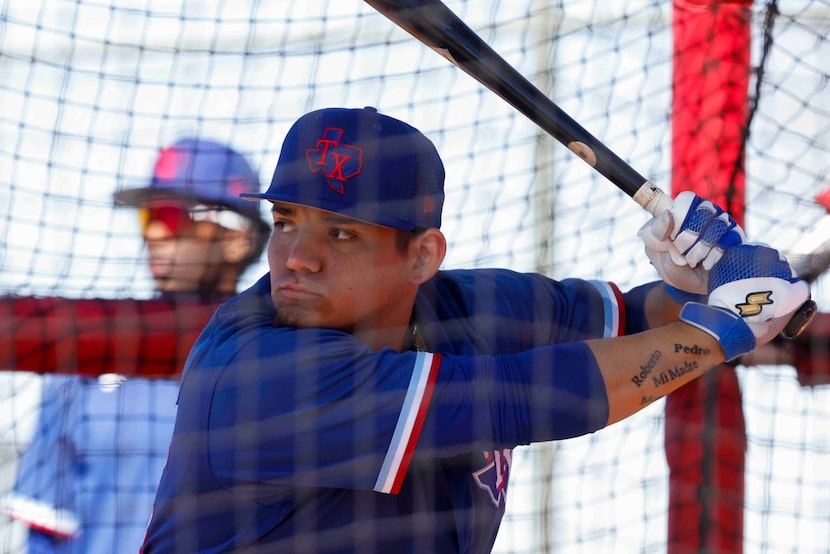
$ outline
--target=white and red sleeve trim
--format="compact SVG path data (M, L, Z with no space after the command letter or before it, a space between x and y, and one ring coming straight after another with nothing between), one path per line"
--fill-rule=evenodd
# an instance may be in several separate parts
M410 382L391 442L386 454L374 488L376 492L395 494L399 491L413 454L431 399L441 362L441 354L418 352Z
M0 511L11 519L20 521L32 529L40 531L60 539L70 539L79 532L81 526L79 517L73 512L57 508L49 504L15 493L9 493L0 500Z
M604 320L603 338L608 338L622 336L625 332L625 307L622 294L619 288L613 283L594 280L588 281L599 291L603 301Z

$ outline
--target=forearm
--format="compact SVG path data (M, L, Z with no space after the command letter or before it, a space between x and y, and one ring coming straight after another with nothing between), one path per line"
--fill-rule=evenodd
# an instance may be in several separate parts
M609 407L608 425L623 419L684 385L724 361L724 354L718 342L710 335L688 324L678 321L645 332L612 340L595 340L586 342L595 357L605 382Z
M628 291L623 294L625 309L625 335L633 335L649 329L659 327L671 322L677 321L682 305L674 301L667 293L665 284L661 281L642 284Z
M649 291L645 303L645 310L646 318L649 328L653 329L679 320L679 314L682 306L671 299L666 291L666 287L664 283L660 282Z

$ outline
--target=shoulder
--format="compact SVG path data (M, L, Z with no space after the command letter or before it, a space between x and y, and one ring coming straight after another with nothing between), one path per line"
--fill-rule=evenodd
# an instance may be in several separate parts
M429 281L425 283L425 287L444 292L459 292L474 291L478 293L517 288L525 289L540 286L556 286L556 281L537 273L523 273L507 269L495 268L441 270Z
M421 294L432 302L449 302L461 305L476 305L478 309L487 309L488 305L495 307L503 304L507 307L513 306L518 308L544 300L550 300L566 290L568 286L546 276L536 273L524 273L506 269L489 268L464 270L443 270L421 287Z

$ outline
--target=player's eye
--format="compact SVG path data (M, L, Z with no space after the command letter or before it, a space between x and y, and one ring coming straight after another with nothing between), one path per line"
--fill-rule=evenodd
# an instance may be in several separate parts
M297 228L292 222L286 220L280 219L275 220L273 225L274 229L277 233L286 233L291 232Z
M335 227L330 232L331 236L337 240L351 240L357 237L356 234L343 228Z

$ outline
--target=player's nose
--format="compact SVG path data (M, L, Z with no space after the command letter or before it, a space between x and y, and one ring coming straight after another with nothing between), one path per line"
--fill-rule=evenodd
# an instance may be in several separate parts
M320 245L315 241L312 233L300 231L296 233L293 240L288 249L286 261L286 266L289 270L299 272L310 272L314 273L319 272L322 267L322 261L320 249Z

